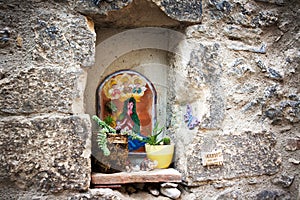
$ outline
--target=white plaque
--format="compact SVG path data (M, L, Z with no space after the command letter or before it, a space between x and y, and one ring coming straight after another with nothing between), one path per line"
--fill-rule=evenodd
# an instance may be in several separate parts
M208 152L202 152L201 154L203 166L219 166L223 165L223 155L222 150L214 150L216 151Z

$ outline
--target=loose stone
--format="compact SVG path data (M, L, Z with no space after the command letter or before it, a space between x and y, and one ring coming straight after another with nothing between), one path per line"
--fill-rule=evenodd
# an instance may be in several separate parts
M150 187L149 185L148 190L153 196L159 196L160 193L159 190L151 186Z
M161 187L164 188L177 188L178 184L174 183L167 182L169 183L165 183L161 184Z
M172 199L178 199L180 197L181 193L177 188L163 188L163 186L160 190L161 193L166 196Z

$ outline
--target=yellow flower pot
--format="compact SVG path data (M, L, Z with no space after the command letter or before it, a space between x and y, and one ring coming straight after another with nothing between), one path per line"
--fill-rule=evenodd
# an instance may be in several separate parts
M145 144L145 148L147 155L148 158L153 161L157 161L158 162L158 166L157 164L156 168L168 168L169 166L172 162L174 151L174 144L166 145L153 145Z

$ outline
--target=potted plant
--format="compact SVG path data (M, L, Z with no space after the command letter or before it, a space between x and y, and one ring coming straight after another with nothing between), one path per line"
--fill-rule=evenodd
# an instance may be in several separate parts
M98 116L95 115L91 118L96 122L98 130L96 135L93 135L93 146L96 148L93 148L93 155L96 156L97 161L100 162L102 167L105 168L103 171L113 170L120 171L124 170L127 162L128 154L128 136L126 132L122 133L117 133L115 129L108 125L105 121L101 120Z
M163 132L164 128L165 127L158 127L158 123L156 123L153 129L152 134L152 135L145 137L141 137L141 136L134 133L129 134L135 139L138 139L143 142L145 142L145 147L146 153L148 158L153 161L157 161L157 165L156 168L168 168L169 166L172 162L174 151L174 144L171 144L171 140L170 137L160 137Z
M101 120L98 116L95 115L91 118L97 123L99 130L98 128L97 138L97 142L98 146L102 151L105 157L110 155L110 151L107 146L107 138L108 134L112 134L116 133L116 130L109 126L106 122Z

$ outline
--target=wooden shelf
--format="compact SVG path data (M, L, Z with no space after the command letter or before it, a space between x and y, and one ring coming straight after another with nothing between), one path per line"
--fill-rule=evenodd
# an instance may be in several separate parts
M182 181L182 176L180 172L172 168L167 168L169 169L157 169L150 171L127 172L122 172L109 174L99 173L92 173L91 181L93 185L106 185L116 184L137 183L146 183L167 182L174 182L178 183Z

